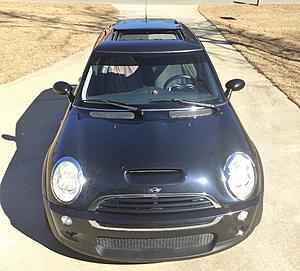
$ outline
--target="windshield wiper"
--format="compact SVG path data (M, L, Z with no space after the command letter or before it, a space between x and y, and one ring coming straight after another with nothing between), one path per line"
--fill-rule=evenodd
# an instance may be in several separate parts
M128 105L128 104L116 102L114 101L98 99L90 99L86 100L82 100L85 102L93 102L105 104L111 105L115 107L121 108L129 110L139 116L143 116L144 112L140 108Z
M220 110L219 107L213 104L204 103L196 101L185 100L183 99L171 99L169 100L161 100L153 101L150 103L155 103L155 102L159 103L160 102L177 102L177 103L193 105L206 108L209 108L218 112Z

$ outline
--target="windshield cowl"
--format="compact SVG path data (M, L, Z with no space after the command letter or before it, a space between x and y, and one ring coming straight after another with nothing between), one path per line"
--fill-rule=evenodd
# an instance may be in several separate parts
M221 112L223 106L226 102L219 104L214 104L216 109L208 107L198 106L190 104L186 104L172 101L165 101L161 102L155 102L145 105L131 105L132 107L137 108L143 112L143 116L147 112L182 111L197 111L207 109L211 109L211 112L216 113ZM76 108L79 108L87 110L101 111L110 112L119 112L130 111L135 113L133 110L119 107L104 103L95 103L91 102L87 103L83 102L73 106Z

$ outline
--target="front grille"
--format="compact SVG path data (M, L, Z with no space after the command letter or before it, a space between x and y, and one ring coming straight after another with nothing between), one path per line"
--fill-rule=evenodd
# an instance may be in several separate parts
M148 214L171 213L186 212L203 210L212 208L216 208L215 207L211 200L205 196L201 195L177 195L173 196L167 195L145 195L141 196L115 196L107 198L100 202L95 211L97 212L112 213L137 214Z
M96 217L93 223L95 227L99 227L105 229L116 229L124 228L136 230L158 230L160 229L169 230L186 227L205 227L215 225L221 219L215 215L216 208L221 207L212 197L206 194L196 193L192 194L186 193L161 193L159 194L131 194L113 195L101 198L96 201L90 206L89 210L95 212Z
M214 235L210 233L200 234L187 236L164 238L105 238L97 238L97 246L106 249L133 249L137 250L142 249L172 249L189 248L193 248L208 245L214 240Z

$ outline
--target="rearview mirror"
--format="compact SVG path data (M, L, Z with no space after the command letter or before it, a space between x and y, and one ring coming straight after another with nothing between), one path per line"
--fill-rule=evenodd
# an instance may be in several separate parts
M243 80L239 79L233 79L229 81L228 81L225 86L226 87L225 96L228 98L226 99L230 99L232 91L239 91L245 87L245 82Z
M63 81L58 81L53 85L53 89L55 93L62 95L66 94L70 102L73 102L74 100L74 94L72 92L73 89L71 85Z

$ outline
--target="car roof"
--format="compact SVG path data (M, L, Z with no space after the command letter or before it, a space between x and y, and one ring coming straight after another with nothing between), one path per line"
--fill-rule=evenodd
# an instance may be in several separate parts
M117 22L114 26L114 29L118 31L127 30L151 30L149 29L155 30L159 29L168 30L173 30L178 29L180 28L180 24L174 19L127 19L125 20L121 20Z
M104 37L98 39L94 47L94 51L106 53L136 53L140 54L145 53L162 53L183 52L187 52L204 50L203 46L195 36L184 24L180 23L173 19L125 19L117 22L106 30ZM140 39L132 40L120 40L118 37L123 33L136 33L140 34L157 33L172 33L178 37L177 39L153 40Z
M96 47L94 51L105 53L134 53L138 54L151 53L169 53L182 52L203 51L202 47L197 44L192 43L181 40L170 40L172 41L167 40L157 41L158 40L150 41L143 41L137 40L139 41L105 41Z

